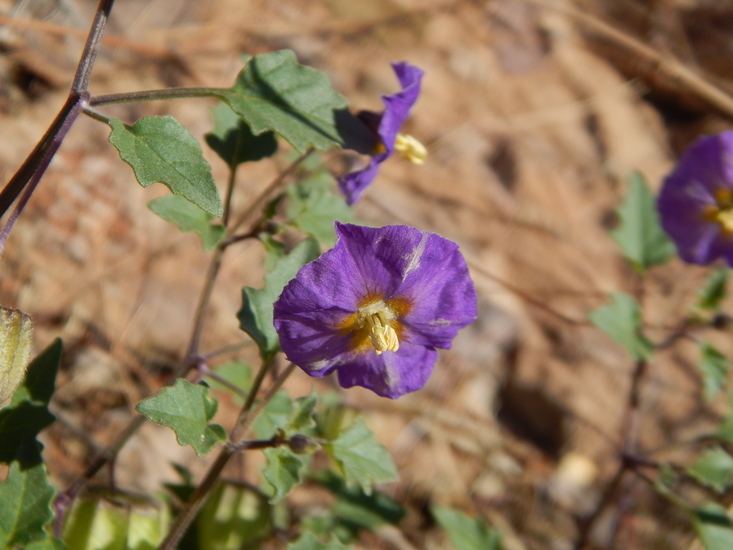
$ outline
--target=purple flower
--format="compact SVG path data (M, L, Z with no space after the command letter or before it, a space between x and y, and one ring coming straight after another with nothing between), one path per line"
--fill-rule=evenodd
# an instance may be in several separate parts
M437 358L436 348L448 349L458 330L477 318L476 293L465 262L456 244L437 235L406 226L364 227L336 222L337 242L335 247L301 269L285 288L274 306L274 324L280 338L281 347L289 359L311 376L322 377L336 370L342 387L363 386L382 396L394 398L421 388L426 382Z
M733 267L733 130L713 136L702 137L686 150L675 168L665 180L658 199L658 206L662 227L676 244L679 255L685 262L697 264L708 264L721 257Z
M367 167L339 178L339 185L349 205L355 203L364 191L375 178L379 170L379 165L397 151L413 162L423 164L428 152L415 138L399 134L400 129L407 118L420 93L421 81L424 71L405 62L391 64L403 89L395 94L381 96L386 109L382 113L364 112L359 115L368 126L374 129L378 140L376 149Z

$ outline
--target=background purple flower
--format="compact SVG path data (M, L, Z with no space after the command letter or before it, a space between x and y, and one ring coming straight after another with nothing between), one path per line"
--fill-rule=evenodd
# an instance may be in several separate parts
M676 244L680 257L688 263L707 264L721 257L733 267L733 132L729 131L713 136L702 137L687 149L672 172L667 177L660 192L658 203L661 225Z
M456 244L437 235L406 226L370 228L336 222L338 240L334 248L303 267L287 286L274 306L274 321L282 349L290 360L312 376L322 377L336 370L342 387L363 386L382 396L394 398L423 387L438 357L435 348L449 348L458 330L475 320L477 314L476 293L465 262Z
M379 141L378 150L371 158L367 167L359 171L350 173L339 179L339 185L349 205L357 201L362 193L375 178L379 170L379 165L392 155L395 150L395 144L399 131L407 118L412 107L420 94L421 80L424 72L418 68L405 62L391 64L401 85L401 91L394 94L381 96L385 107L384 112L380 115L373 113L366 113L368 126L372 124L375 114L379 123L376 131Z

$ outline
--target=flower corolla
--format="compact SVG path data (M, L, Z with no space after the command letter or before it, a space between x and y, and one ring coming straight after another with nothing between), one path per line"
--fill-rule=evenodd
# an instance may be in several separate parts
M381 96L385 107L383 113L363 112L358 115L376 134L377 144L368 164L365 168L345 175L338 180L340 188L349 204L355 203L377 175L381 163L397 152L412 162L418 164L423 164L427 156L427 150L418 140L411 136L399 133L420 93L422 79L424 72L420 69L405 62L391 64L401 86L401 91L394 94Z
M733 266L733 130L716 135L702 137L687 149L673 170L664 181L658 200L658 207L661 225L676 245L679 255L683 261L695 264L708 264L719 258L724 258L728 265Z
M477 318L476 292L465 261L456 244L438 235L406 226L364 227L336 222L338 240L335 247L302 268L284 289L274 307L274 325L279 335L281 347L288 359L312 376L322 377L336 371L341 387L363 386L382 396L394 398L421 388L432 372L437 356L436 348L448 349L458 330Z

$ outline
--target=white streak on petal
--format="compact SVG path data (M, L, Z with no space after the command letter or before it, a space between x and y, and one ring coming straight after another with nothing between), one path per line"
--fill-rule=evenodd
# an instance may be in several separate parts
M402 278L404 282L409 274L420 266L420 260L425 250L426 244L429 234L427 233L422 233L421 240L412 252L405 256L404 258L408 263Z

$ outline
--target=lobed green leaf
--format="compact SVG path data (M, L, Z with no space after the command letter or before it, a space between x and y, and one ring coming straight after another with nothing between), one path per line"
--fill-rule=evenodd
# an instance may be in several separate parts
M624 256L633 266L637 271L642 272L652 266L664 263L675 255L675 249L673 243L662 229L660 223L655 198L648 186L644 177L640 172L636 171L630 176L627 192L623 203L617 211L621 221L619 226L611 231L611 235L620 247Z
M5 539L5 543L8 548L47 538L44 527L52 518L51 502L55 494L55 489L49 482L45 466L41 463L22 470L20 465L15 462L11 464L7 478L0 485L0 539Z
M243 119L226 104L222 102L212 109L212 114L214 125L213 131L205 135L205 141L231 169L242 163L260 160L274 155L278 146L274 132L266 132L255 136Z
M375 439L372 431L367 427L362 418L357 418L349 427L340 434L338 438L323 446L338 465L343 474L345 481L349 484L359 484L366 494L371 494L372 486L379 483L394 481L398 479L397 470L387 449Z
M702 484L711 488L722 494L733 481L733 457L719 446L714 448L706 449L698 459L687 469L687 473Z
M636 360L648 360L652 355L654 348L653 343L641 334L641 317L638 304L631 296L623 293L611 293L612 303L601 307L590 313L589 318L593 324L607 334L617 343L625 347L632 357Z
M702 376L703 394L706 400L710 401L719 393L720 393L727 383L730 366L730 362L727 357L707 342L699 342L701 354L700 360L697 366Z
M346 99L333 90L326 75L314 69L299 64L294 53L288 49L251 57L239 74L233 87L219 92L222 98L247 123L253 134L258 135L268 131L275 131L301 153L311 146L322 151L333 146L354 148L365 150L370 139L369 133L365 126L348 111Z
M713 271L709 276L704 285L698 292L698 297L697 308L704 310L709 310L713 311L718 310L722 301L726 295L726 287L729 271L728 267L724 267Z
M234 360L216 367L213 373L230 384L237 387L243 391L248 392L251 386L252 380L252 369L247 363L238 360ZM230 393L234 404L241 405L244 403L244 398L241 394L234 391L228 386L219 382L213 378L209 378L208 381L212 389L222 390Z
M156 214L166 221L173 223L183 232L196 232L200 237L205 251L210 251L221 241L225 234L225 227L220 224L212 224L213 216L180 195L168 195L154 200L148 203L148 207Z
M317 258L320 253L320 247L315 239L309 238L301 242L286 256L276 261L273 270L265 276L265 287L261 289L245 287L242 293L242 306L237 315L240 322L240 328L252 337L258 346L263 360L268 361L279 349L279 342L277 333L273 325L273 304L278 298L286 284L292 279L303 265Z
M730 550L733 546L733 523L727 514L726 509L714 502L708 502L693 511L693 525L706 550Z
M304 532L296 542L289 544L286 548L286 550L351 550L351 547L343 545L332 537L330 541L325 543L319 541L311 532Z
M176 434L179 445L191 445L199 457L208 453L216 444L225 442L227 438L226 432L222 426L208 422L214 417L218 407L218 401L209 394L209 390L206 386L192 384L184 379L178 379L174 386L162 388L157 395L143 400L137 405L136 410L155 423L171 428Z
M353 212L348 206L343 197L328 189L320 189L305 191L301 186L291 186L286 190L290 201L287 211L287 215L291 224L307 234L312 236L320 242L328 246L334 246L336 239L334 221L350 222L353 218Z
M131 166L139 183L145 188L156 182L163 183L175 194L180 195L214 216L221 216L224 210L208 162L204 159L201 147L192 134L172 116L149 116L138 121L130 127L113 118L109 123L112 130L108 140L118 151L122 160Z
M57 339L32 361L26 370L22 384L15 391L10 406L0 410L0 463L9 463L17 459L25 467L34 465L41 461L35 450L35 439L39 432L55 421L55 416L48 411L48 404L55 389L55 380L61 357L62 341ZM23 447L30 449L30 453L20 452Z
M0 306L0 407L5 406L10 400L22 381L28 364L32 343L33 324L31 317L21 311L7 308Z
M274 490L274 494L270 500L273 503L277 502L289 494L292 489L297 485L301 483L304 471L305 461L300 457L296 455L286 447L279 447L277 448L265 449L264 453L267 459L267 463L263 471L264 477Z
M435 506L431 511L436 520L447 533L450 541L456 550L502 550L501 538L498 532L487 527L483 521L471 518L460 511Z
M272 508L263 495L248 488L222 482L212 491L196 521L198 545L196 548L207 549L228 549L259 548L258 542L269 536L273 531Z

